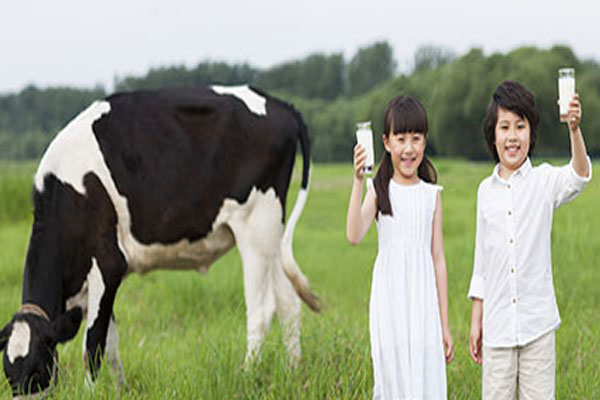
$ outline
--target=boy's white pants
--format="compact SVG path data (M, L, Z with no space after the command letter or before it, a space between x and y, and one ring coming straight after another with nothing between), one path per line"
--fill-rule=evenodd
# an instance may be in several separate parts
M508 348L501 348L483 347L483 377L482 396L484 400L513 400L517 398L517 387L520 400L541 400L554 399L555 393L555 331L551 331L527 345Z

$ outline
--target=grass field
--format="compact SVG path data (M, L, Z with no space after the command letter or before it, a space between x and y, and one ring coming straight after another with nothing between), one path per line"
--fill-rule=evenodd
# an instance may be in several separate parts
M264 345L261 362L248 370L242 370L246 342L242 274L239 254L234 250L216 263L206 275L190 272L154 272L144 276L131 276L122 285L117 296L115 311L119 329L121 354L127 381L127 388L119 389L107 364L102 370L97 384L91 389L85 386L81 347L81 329L76 339L60 347L60 382L52 397L56 399L105 398L152 399L371 399L373 382L370 355L367 311L372 267L376 254L376 233L374 227L359 247L350 247L345 238L345 219L352 172L349 165L315 165L308 203L297 227L294 240L295 256L315 291L327 305L322 313L316 315L303 305L302 326L303 359L297 369L289 369L276 320ZM599 225L600 186L596 178L575 202L560 209L555 214L552 249L555 285L563 324L557 334L557 399L600 399L600 244ZM448 367L448 392L451 399L480 399L480 369L468 357L470 303L466 298L472 267L477 183L491 171L491 165L449 160L434 160L443 186L444 236L449 278L450 322L456 349L455 359ZM35 165L0 164L0 324L5 324L19 307L24 258L29 237L31 218L29 206L31 176ZM291 210L299 184L297 170L288 203ZM0 382L0 398L10 397L8 384L2 375ZM596 165L593 171L597 177L600 171Z

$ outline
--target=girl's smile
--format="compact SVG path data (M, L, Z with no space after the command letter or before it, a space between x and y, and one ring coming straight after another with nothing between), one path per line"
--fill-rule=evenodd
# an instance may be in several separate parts
M410 168L416 160L416 157L412 156L404 156L400 159L402 163L405 168Z

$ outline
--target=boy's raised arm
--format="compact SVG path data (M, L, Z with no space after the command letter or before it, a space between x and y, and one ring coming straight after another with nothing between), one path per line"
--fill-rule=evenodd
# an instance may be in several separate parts
M582 114L582 109L578 94L575 94L569 105L568 118L568 124L571 144L572 162L573 168L578 176L586 178L590 176L589 166L585 144L580 125Z

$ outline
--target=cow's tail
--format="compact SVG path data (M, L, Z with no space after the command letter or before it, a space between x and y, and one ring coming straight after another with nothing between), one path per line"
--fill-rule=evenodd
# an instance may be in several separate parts
M295 227L304 208L308 195L310 179L310 141L308 136L307 129L299 113L294 110L299 124L299 139L303 160L303 165L301 186L293 209L286 225L281 245L282 262L284 271L300 298L314 311L320 311L321 307L320 299L310 289L308 280L302 272L294 258L293 253L292 244Z

